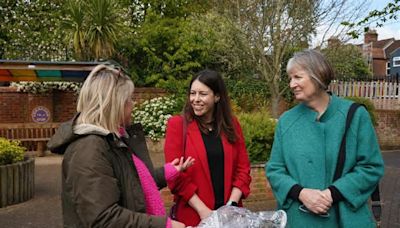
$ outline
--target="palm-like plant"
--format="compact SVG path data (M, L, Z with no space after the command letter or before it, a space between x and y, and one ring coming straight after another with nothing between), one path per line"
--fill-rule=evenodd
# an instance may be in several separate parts
M65 13L66 11L66 18L64 21L63 26L66 30L71 32L66 37L68 43L72 42L72 44L75 54L75 58L78 60L85 60L87 57L87 53L85 41L85 22L84 5L82 1L78 0L68 0L66 3Z
M70 31L69 36L67 36L68 42L71 43L74 49L75 55L78 60L86 60L93 59L97 60L102 59L107 59L113 55L115 50L115 46L118 39L123 33L124 29L124 25L122 21L123 15L117 0L68 0L66 7L66 19L64 25L65 28Z
M114 52L116 43L118 38L121 34L123 29L123 24L121 18L122 18L119 5L116 0L90 0L86 2L87 6L87 24L88 26L86 34L86 40L91 52L96 60L103 58L105 59L110 57Z

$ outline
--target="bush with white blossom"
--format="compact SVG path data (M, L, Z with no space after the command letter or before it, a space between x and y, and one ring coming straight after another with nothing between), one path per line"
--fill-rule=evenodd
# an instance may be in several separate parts
M137 107L134 108L132 114L133 122L142 124L145 134L152 139L156 141L165 136L166 124L168 119L174 114L180 111L176 100L174 96L168 97L162 97L154 98L150 100L144 102Z
M82 83L74 82L12 82L10 86L12 87L16 87L18 92L24 92L36 94L44 94L48 93L53 90L67 91L74 92L78 94L82 85Z

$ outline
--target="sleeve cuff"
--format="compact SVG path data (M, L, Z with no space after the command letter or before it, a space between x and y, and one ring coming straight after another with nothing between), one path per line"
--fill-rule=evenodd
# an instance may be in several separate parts
M176 169L171 163L166 163L164 166L165 179L168 181L172 181L179 175L179 171L177 170Z
M167 228L172 228L172 222L171 218L167 218L166 227Z
M303 187L298 184L296 184L292 186L288 194L289 197L295 200L299 201L299 195L300 193L303 188Z
M344 200L344 198L340 191L334 186L332 185L327 188L330 190L333 202L333 204L337 203Z

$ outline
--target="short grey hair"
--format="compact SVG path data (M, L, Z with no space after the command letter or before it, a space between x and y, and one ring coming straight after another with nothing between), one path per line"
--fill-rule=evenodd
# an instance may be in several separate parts
M324 55L320 51L309 49L298 52L296 52L292 58L288 62L286 70L288 72L294 68L299 67L308 73L308 74L314 81L317 86L324 90L327 90L330 83L334 78L334 73L333 69L331 65Z
M77 121L77 124L92 124L103 128L117 134L121 125L124 125L124 112L126 103L131 97L134 90L134 85L130 77L123 72L123 71L107 65L97 65L91 72L85 81L80 91L80 92L77 104L77 110L80 114Z

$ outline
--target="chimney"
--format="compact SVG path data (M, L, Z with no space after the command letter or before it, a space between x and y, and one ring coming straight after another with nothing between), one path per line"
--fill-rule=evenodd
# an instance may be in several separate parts
M377 30L369 30L369 31L365 33L364 38L364 44L368 44L372 42L376 42L378 39L378 35L376 31Z

